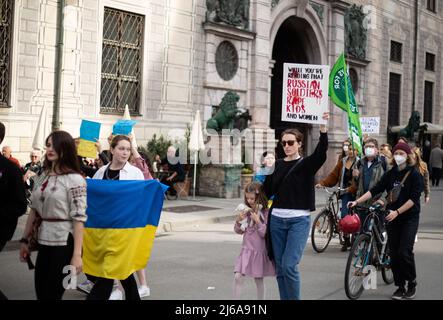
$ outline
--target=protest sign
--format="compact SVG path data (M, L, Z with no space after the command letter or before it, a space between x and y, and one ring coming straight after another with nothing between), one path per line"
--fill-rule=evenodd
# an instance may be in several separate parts
M379 134L380 124L380 117L360 117L361 126L363 135L364 134Z
M113 126L113 135L120 135L118 134L124 135L128 135L131 133L133 126L138 122L131 120L118 120Z
M328 111L328 96L329 74L329 66L325 65L291 64L286 63L284 65L282 109L282 121L307 123L316 124L326 124L326 121L322 119L323 113Z
M80 141L77 150L77 155L88 158L96 158L97 154L97 149L95 145L96 141L98 141L99 137L101 124L96 122L86 120L82 120L80 131Z

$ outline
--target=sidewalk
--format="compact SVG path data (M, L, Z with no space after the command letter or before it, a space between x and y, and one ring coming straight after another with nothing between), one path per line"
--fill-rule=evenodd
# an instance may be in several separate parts
M225 199L205 197L196 196L196 201L192 200L192 195L187 199L169 200L165 200L160 220L156 234L159 235L173 231L177 228L189 225L207 224L230 220L233 221L235 216L234 210L238 204L242 202L244 198L229 199ZM20 217L14 236L11 241L16 241L20 239L23 233L28 215L26 214ZM316 205L317 209L323 207L325 204L327 193L322 190L316 190Z

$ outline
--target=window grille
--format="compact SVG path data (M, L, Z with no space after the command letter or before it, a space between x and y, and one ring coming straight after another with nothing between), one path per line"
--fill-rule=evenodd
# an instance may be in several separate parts
M10 91L11 48L12 40L12 31L13 9L13 0L0 0L0 107L9 107Z
M391 45L390 60L392 61L401 63L402 61L402 44L398 42L394 41L391 41Z
M131 114L140 114L140 104L142 57L144 16L131 13L110 8L105 8L103 31L102 58L100 112L107 114L120 114L124 112L126 103Z

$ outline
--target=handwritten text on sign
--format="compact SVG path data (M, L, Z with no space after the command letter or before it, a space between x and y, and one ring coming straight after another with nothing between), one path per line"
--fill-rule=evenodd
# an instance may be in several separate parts
M380 126L380 117L360 117L360 121L362 130L362 133L371 134L379 134Z
M284 65L283 89L282 110L282 121L321 124L327 123L322 118L323 113L328 111L328 94L329 66L323 65L291 64L286 63Z

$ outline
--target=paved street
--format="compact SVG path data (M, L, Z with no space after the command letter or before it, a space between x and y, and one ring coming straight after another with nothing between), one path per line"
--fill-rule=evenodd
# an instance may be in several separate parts
M220 223L198 224L187 224L174 228L172 232L162 233L156 238L150 263L147 269L148 280L152 296L145 299L178 299L182 300L207 299L232 299L233 275L233 267L235 259L240 250L241 237L233 232L233 219L224 217ZM417 299L443 299L443 277L441 277L441 266L443 262L443 197L443 188L431 190L431 204L423 209L418 241L415 248L419 283ZM322 254L314 253L309 242L300 267L302 275L302 299L347 299L343 288L344 272L347 255L341 252L338 244L334 243ZM0 253L0 287L10 299L35 299L33 287L33 273L27 270L27 266L18 262L18 251L11 245L8 251ZM388 299L394 290L394 286L386 286L379 276L378 289L364 292L361 299ZM265 279L267 299L278 299L278 291L275 279L269 278ZM256 294L252 279L246 279L243 297L247 299L254 299ZM85 299L84 295L76 291L68 291L65 295L65 299Z

